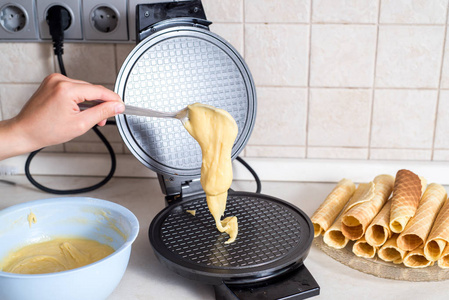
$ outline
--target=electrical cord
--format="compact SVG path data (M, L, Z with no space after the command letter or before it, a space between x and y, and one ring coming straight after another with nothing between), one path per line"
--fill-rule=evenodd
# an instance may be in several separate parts
M256 189L255 193L260 193L261 191L261 183L260 179L257 174L248 163L239 156L237 156L236 159L238 161L245 167L248 169L248 170L253 176L256 182Z
M92 129L104 144L107 149L111 159L111 167L109 172L103 180L94 185L88 187L76 189L60 190L47 187L37 182L30 173L30 165L32 160L42 149L37 150L31 153L28 157L25 164L25 174L28 179L34 186L43 191L49 193L61 195L66 195L84 193L95 190L106 184L114 175L116 168L116 157L113 149L109 142L95 125ZM70 26L70 15L64 7L56 5L50 8L48 12L48 16L47 20L49 24L53 42L54 52L57 58L61 74L67 76L62 56L63 52L64 30ZM107 124L115 124L115 120L114 122L107 122Z
M37 182L31 174L30 169L31 161L42 149L37 150L32 152L28 157L25 164L25 174L29 181L37 188L45 192L60 195L66 195L84 193L98 189L107 183L114 175L116 168L116 157L113 149L109 142L95 125L92 129L104 144L107 149L111 159L111 167L109 172L103 180L94 185L85 188L60 190L47 187ZM54 53L57 58L58 63L61 74L67 76L63 60L63 53L64 31L71 25L71 18L69 12L62 6L56 5L51 7L48 11L47 21L49 25L50 33L52 37ZM251 168L247 162L237 155L236 160L240 162L253 176L256 182L256 193L261 193L261 182L256 172ZM116 125L116 121L107 121L107 125Z

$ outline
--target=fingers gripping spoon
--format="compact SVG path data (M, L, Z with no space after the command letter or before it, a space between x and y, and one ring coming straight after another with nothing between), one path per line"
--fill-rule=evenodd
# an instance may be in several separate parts
M142 108L130 105L125 105L125 111L121 114L132 115L149 117L164 118L175 118L179 120L184 124L189 120L189 111L188 106L178 111L172 112L163 112L152 110L153 109ZM104 102L105 101L99 100L94 100L90 101L85 101L78 104L81 111L83 111L87 109L95 106Z

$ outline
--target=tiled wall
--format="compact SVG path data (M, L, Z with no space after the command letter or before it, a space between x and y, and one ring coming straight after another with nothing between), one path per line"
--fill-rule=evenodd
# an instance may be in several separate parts
M255 130L245 150L245 155L251 157L324 158L366 159L449 160L449 81L448 0L203 0L208 18L214 22L210 29L226 38L244 57L252 72L256 83L258 96L258 112ZM3 120L16 114L46 75L57 70L50 44L16 43L0 43L0 112ZM66 44L64 58L69 76L112 87L121 64L134 45L94 44ZM104 148L91 132L64 145L52 147L46 151L85 152L105 152ZM114 127L102 128L118 153L128 153Z

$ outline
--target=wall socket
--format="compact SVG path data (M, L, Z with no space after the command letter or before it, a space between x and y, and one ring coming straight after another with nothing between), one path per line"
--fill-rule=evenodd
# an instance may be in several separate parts
M48 42L51 38L49 32L49 28L46 19L48 9L55 5L60 5L66 8L72 17L72 21L69 27L64 33L66 42L94 42L133 43L135 40L135 3L131 8L129 2L137 2L130 0L110 0L106 1L102 0L0 0L0 42L36 42L43 41ZM152 0L140 1L140 3L147 3L152 2ZM132 27L132 37L129 33ZM129 15L132 10L132 16Z

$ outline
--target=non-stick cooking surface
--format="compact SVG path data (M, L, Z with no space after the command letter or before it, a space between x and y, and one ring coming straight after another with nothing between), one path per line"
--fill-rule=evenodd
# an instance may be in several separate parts
M306 215L296 207L286 202L273 197L252 193L237 192L229 194L225 216L237 216L239 225L239 233L235 242L231 244L223 243L230 237L225 233L221 233L216 229L214 221L209 212L205 198L199 198L185 201L168 207L156 216L151 225L149 234L151 243L159 259L171 269L183 276L216 285L222 281L243 282L252 282L265 279L278 273L301 264L307 255L313 238L313 225ZM196 210L195 217L185 210Z
M255 87L246 64L236 50L223 39L209 31L198 28L175 27L160 31L144 40L129 54L120 71L116 84L115 90L126 104L167 112L177 111L192 103L198 102L211 105L228 111L236 121L238 126L238 135L232 151L233 158L239 154L248 140L254 124L256 108ZM116 119L121 136L132 153L145 165L160 174L179 176L195 176L199 177L202 157L199 145L188 133L179 120L120 115Z

